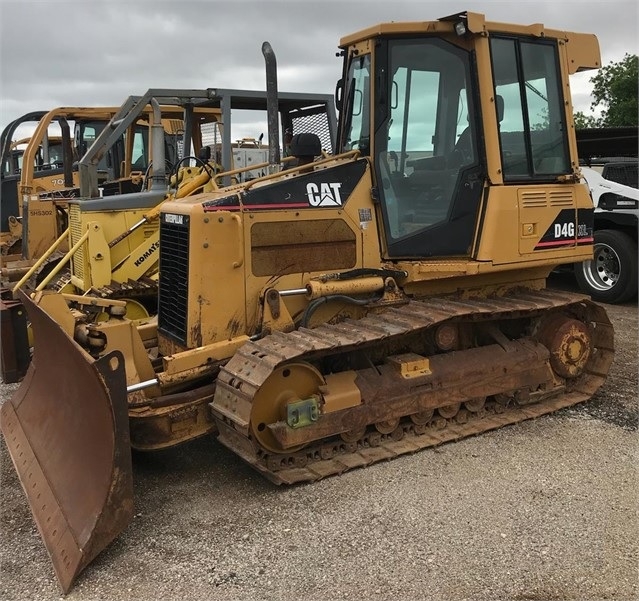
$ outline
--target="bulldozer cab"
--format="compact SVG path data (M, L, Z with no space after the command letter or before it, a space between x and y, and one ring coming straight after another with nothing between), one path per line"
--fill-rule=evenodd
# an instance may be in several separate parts
M37 112L25 114L5 128L2 137L2 234L7 240L3 254L23 255L27 258L38 256L66 227L65 200L78 194L77 162L86 148L106 125L117 109L113 108L73 107L59 107L46 112ZM115 182L127 177L120 166L124 156L122 139L111 150L101 165L102 182ZM34 128L30 137L14 140L14 135L22 129ZM32 201L31 210L23 210Z
M67 228L67 200L80 196L79 163L118 111L118 107L58 107L47 112L43 111L25 114L4 129L2 136L2 220L3 254L12 254L29 259L38 259ZM111 139L95 165L95 179L101 196L139 192L152 159L151 144L150 109L143 106L135 120ZM179 158L179 145L184 129L181 110L171 107L164 107L163 119L166 165L173 165ZM13 139L16 132L28 127L34 128L31 137L19 140Z
M577 171L575 148L569 144L567 124L571 118L570 99L564 95L570 71L598 66L598 45L592 37L572 35L566 45L567 34L540 31L541 26L517 27L486 23L481 15L462 13L420 26L409 24L384 25L345 38L341 45L345 57L344 76L338 87L344 107L339 136L341 151L356 149L373 160L383 227L383 254L388 259L456 256L475 260L479 257L480 223L485 206L486 186L550 185L568 181ZM580 62L566 61L567 47Z
M37 126L37 123L48 114L45 110L28 113L8 124L2 132L0 145L2 150L1 163L0 229L3 255L13 254L20 257L20 221L22 217L22 204L20 194L20 183L23 171L27 168L28 160L34 163L28 167L32 173L51 169L51 157L55 162L63 160L65 141L61 135L53 139L46 135L36 143L33 136L22 137L21 128ZM66 143L69 148L68 137Z

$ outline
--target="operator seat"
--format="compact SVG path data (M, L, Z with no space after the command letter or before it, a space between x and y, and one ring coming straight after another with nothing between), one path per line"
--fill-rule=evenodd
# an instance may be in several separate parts
M460 134L454 149L454 153L458 158L459 164L463 165L475 160L475 155L470 125ZM502 122L504 111L504 101L501 95L495 95L495 102L498 122L498 126Z
M320 156L322 153L321 141L317 135L312 133L301 133L293 136L291 140L290 147L291 155L295 157L297 161L288 164L289 167L295 167L307 165L313 162L316 156Z

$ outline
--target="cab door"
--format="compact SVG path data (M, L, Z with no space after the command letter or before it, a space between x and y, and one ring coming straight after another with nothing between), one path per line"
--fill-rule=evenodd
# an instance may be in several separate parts
M409 39L391 39L379 44L376 55L376 72L380 74L372 104L374 108L374 159L383 218L387 258L417 258L470 255L484 180L478 141L478 119L475 108L475 76L469 51L440 39L422 37Z

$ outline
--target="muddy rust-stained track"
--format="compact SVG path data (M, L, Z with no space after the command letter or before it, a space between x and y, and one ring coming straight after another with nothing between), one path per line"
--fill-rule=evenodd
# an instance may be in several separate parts
M218 390L211 406L219 431L219 440L272 481L281 484L312 481L359 467L547 414L589 399L605 380L614 355L614 332L604 309L582 295L546 290L490 299L455 301L439 299L417 301L360 319L272 335L247 344L222 368L217 381ZM451 324L460 331L488 332L494 343L441 353L430 357L434 375L403 384L396 376L391 387L382 385L389 366L372 366L357 370L357 385L362 391L362 405L323 415L313 426L291 430L283 420L261 425L271 439L283 444L280 450L266 444L254 427L254 404L268 380L304 365L318 365L337 356L348 359L353 354L401 346L408 337L425 339L443 324ZM549 368L571 371L561 361L571 357L571 346L577 346L583 364L577 375L565 373L560 377ZM494 326L517 323L518 337L510 339ZM540 342L552 342L550 350ZM590 347L584 353L584 342Z

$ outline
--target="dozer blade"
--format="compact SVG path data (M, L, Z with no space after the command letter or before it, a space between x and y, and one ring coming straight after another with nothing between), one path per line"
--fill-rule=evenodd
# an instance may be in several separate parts
M126 398L126 385L123 356L117 350L96 361L76 344L46 312L22 293L36 341L33 360L23 382L13 397L2 405L0 412L0 426L36 523L51 559L59 582L65 593L69 591L75 578L131 521L133 513L132 469Z

